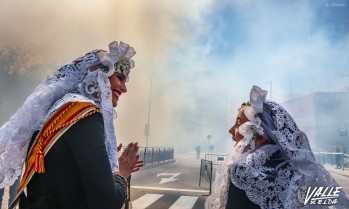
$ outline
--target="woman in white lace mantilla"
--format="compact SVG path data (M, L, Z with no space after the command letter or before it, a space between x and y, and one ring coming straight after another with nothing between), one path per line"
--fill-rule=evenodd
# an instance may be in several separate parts
M243 103L238 112L236 121L229 131L231 133L236 144L232 147L225 160L217 169L215 180L212 189L212 193L207 199L205 205L205 209L255 209L253 208L272 209L327 208L331 205L316 205L305 202L305 196L307 188L324 187L340 187L327 171L315 161L315 157L311 150L308 139L304 133L300 131L293 119L283 107L276 103L271 101L266 101L267 92L254 85L250 94L250 99L248 103ZM342 189L337 199L338 203L333 205L332 208L348 208L349 204L348 199Z
M137 143L130 143L120 157L118 152L122 146L117 146L113 120L115 113L114 109L117 105L120 96L127 91L126 85L130 71L135 66L132 58L135 54L134 49L127 44L115 41L109 44L109 51L103 50L93 50L56 70L43 81L26 100L17 112L0 129L0 188L11 185L23 173L13 208L19 202L19 208L56 209L82 208L80 209L121 208L128 196L126 178L134 171L138 170L143 164L139 159Z

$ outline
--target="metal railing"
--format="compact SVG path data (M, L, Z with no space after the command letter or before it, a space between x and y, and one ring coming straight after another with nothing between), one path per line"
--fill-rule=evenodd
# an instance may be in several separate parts
M349 155L344 153L338 152L314 152L317 162L323 164L337 165L337 161L339 165L340 163L340 167L347 168L349 168ZM210 154L205 154L205 160L212 161L213 165L217 165L224 161L226 155Z
M163 162L167 162L173 160L174 160L174 148L168 147L140 147L139 150L140 160L143 160L143 165L158 164ZM129 196L125 203L124 209L127 209L132 208L131 203L130 205L131 199L130 201L131 194L130 196L131 189L130 184L131 186L131 174L127 180L128 184L127 183L128 189L127 187ZM127 147L123 147L122 152L125 148Z
M151 164L155 164L169 161L174 160L174 148L170 147L140 147L139 149L140 159L143 160L144 165Z
M209 194L211 194L212 176L212 161L208 161L203 159L201 159L200 174L199 182L199 186L203 186L203 185L205 182L208 183L209 190Z
M226 156L226 155L210 154L205 154L205 160L210 161L211 161L213 165L217 165L223 162Z
M337 166L337 168L342 168L344 171L344 168L349 168L349 155L339 152L314 152L316 159L317 162L321 164L328 164Z

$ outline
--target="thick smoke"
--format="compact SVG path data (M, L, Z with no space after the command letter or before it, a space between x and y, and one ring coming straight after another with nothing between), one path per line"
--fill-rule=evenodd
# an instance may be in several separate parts
M347 1L321 1L317 0L301 1L233 1L179 1L175 0L165 1L156 0L144 1L113 1L109 0L84 2L63 0L59 2L39 0L28 2L13 0L0 0L0 45L18 45L31 50L35 59L42 63L59 66L94 48L106 48L108 43L114 40L121 40L132 45L137 51L135 58L136 66L132 71L128 85L128 93L122 96L117 110L119 116L116 122L117 135L120 142L139 141L141 145L145 145L144 127L147 122L150 85L152 81L150 113L150 125L149 146L173 146L178 151L194 151L195 146L200 145L205 152L210 144L215 146L214 152L224 153L232 143L231 138L227 132L229 127L235 121L236 111L240 104L248 99L249 92L252 85L258 85L272 94L272 100L283 102L319 91L335 91L346 88L349 78L341 75L348 74L349 55L348 16L348 5L340 6ZM207 135L212 135L211 139L207 140Z

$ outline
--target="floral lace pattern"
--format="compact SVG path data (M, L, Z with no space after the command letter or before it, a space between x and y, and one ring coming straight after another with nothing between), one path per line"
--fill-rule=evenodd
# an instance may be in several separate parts
M44 119L64 102L70 99L80 99L92 102L101 108L105 125L106 139L106 145L110 163L113 171L118 170L116 139L113 124L113 109L111 99L111 92L108 77L114 73L119 61L122 62L124 67L117 70L125 70L121 73L129 73L131 68L134 67L134 63L131 59L135 52L133 48L122 42L112 42L109 46L109 52L102 50L94 50L75 60L71 63L65 65L50 75L40 84L36 88L32 94L28 97L24 103L10 119L9 121L0 128L0 188L7 186L12 185L21 173L26 154L31 137L34 132L39 129L42 124ZM81 95L79 96L67 93L73 93ZM60 100L66 94L67 96Z
M218 166L216 173L215 180L212 186L212 192L210 196L206 200L205 204L205 208L210 209L224 209L228 198L228 192L231 179L231 173L235 165L239 162L243 161L255 148L255 143L252 135L247 135L233 147L231 149L223 163Z
M103 116L105 132L106 136L106 146L107 152L111 166L112 170L112 172L115 172L119 170L118 162L117 160L119 155L117 149L117 142L114 129L113 118L113 112L114 112L112 104L112 94L109 81L107 77L105 77L103 73L98 73L97 79L100 87L101 97L100 95L101 101L101 108Z
M283 157L281 152L277 147L277 145L266 145L247 156L246 160L239 163L234 167L234 171L231 175L231 180L233 184L239 188L244 190L251 201L257 204L262 208L301 208L301 203L298 201L293 201L295 198L296 192L294 192L294 186L301 177L301 175L294 170L292 168L291 164Z
M45 117L45 118L42 122L40 126L40 130L42 128L44 120L45 121L46 121L49 116L55 111L65 104L69 102L86 102L91 103L95 105L96 105L94 101L87 98L81 95L73 93L67 93L67 94L62 97L63 98L58 99L48 111Z

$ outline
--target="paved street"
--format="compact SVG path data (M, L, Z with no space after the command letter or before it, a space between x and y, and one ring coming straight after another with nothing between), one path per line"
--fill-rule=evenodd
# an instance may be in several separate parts
M134 209L148 208L157 209L162 209L169 208L173 209L177 208L184 209L188 208L200 209L204 208L204 202L208 194L208 188L199 187L200 159L196 159L194 155L181 153L182 154L175 154L176 162L162 166L143 171L133 175L132 178L131 195L132 205Z
M201 188L199 185L200 159L197 160L194 153L175 153L175 162L152 168L141 171L132 175L131 188L131 197L133 209L185 209L200 209L204 208L204 203L208 194L209 185L204 183ZM349 169L344 170L333 167L335 166L325 165L325 167L342 187L347 195L349 194ZM7 209L7 205L8 193L6 188L2 209Z
M331 165L324 165L325 168L329 171L332 176L343 189L347 196L349 197L349 168L343 169L336 169L335 166Z
M134 209L163 209L168 208L172 209L176 208L181 209L200 209L204 208L204 202L207 196L209 187L204 188L198 186L200 167L200 160L195 158L195 154L181 153L175 154L176 162L163 166L144 171L133 175L132 181L131 194L132 205ZM331 166L325 166L325 168L329 170L331 174L342 187L347 195L349 194L349 169L344 170L336 169Z

